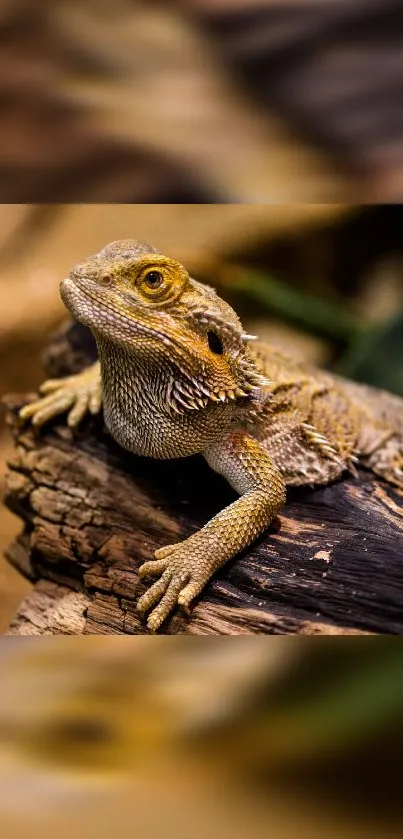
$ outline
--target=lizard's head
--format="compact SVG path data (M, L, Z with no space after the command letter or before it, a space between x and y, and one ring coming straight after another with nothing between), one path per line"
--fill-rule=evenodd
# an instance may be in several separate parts
M192 279L181 264L146 245L130 240L109 244L102 251L74 268L61 285L61 295L66 306L79 321L90 327L98 341L105 341L121 347L142 363L167 372L170 381L168 399L173 409L180 412L205 408L209 402L229 402L256 396L268 383L260 373L248 344L251 336L245 334L239 319L231 307L220 298L213 289Z

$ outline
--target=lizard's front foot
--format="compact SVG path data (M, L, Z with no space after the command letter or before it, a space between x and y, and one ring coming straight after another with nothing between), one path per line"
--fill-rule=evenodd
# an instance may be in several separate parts
M155 560L144 563L139 570L140 577L161 575L159 580L153 584L147 592L140 597L137 608L143 615L155 606L147 621L147 626L152 632L156 632L178 603L188 613L191 602L202 590L214 571L214 567L208 557L212 546L203 545L198 532L181 543L164 547L156 551Z
M60 414L68 412L67 422L69 426L73 428L77 426L88 411L92 414L98 413L102 405L101 380L98 362L91 367L81 373L62 379L55 379L44 382L40 388L41 398L23 407L20 411L19 416L21 420L31 420L33 425L39 427Z

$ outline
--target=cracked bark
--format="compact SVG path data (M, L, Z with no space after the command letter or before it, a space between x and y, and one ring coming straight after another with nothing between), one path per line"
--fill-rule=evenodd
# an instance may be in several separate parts
M8 560L35 584L32 593L24 600L11 624L8 634L138 634L146 631L136 612L136 600L145 587L138 579L137 566L151 558L158 547L190 535L233 498L232 490L198 458L171 462L156 462L132 456L120 449L107 434L101 420L87 419L75 436L60 421L39 434L28 428L19 428L14 416L25 397L9 398L10 422L15 438L15 449L9 465L5 502L24 522L23 532L7 551ZM256 545L221 570L194 606L190 619L177 612L162 629L169 634L328 634L403 633L402 591L403 587L403 494L363 471L357 480L350 477L328 488L290 492L287 507L271 529ZM53 377L77 370L95 358L95 348L89 332L79 325L68 325L52 342L44 357L46 374Z

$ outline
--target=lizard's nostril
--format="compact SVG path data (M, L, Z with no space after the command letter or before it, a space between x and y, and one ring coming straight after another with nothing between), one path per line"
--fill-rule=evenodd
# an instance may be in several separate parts
M208 342L210 350L215 354L222 355L224 351L224 348L221 340L217 334L210 330L207 334Z
M103 275L98 278L98 280L101 285L106 287L111 286L112 282L113 281L111 276L107 275Z

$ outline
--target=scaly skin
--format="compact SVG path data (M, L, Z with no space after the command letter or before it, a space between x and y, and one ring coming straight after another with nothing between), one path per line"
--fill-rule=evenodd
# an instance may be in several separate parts
M340 477L358 461L403 488L403 400L386 393L348 382L311 368L266 345L251 342L236 314L214 291L190 278L183 266L146 245L130 240L113 243L75 268L61 284L61 296L71 314L93 331L98 347L100 361L81 374L43 384L41 399L21 409L21 418L40 426L56 415L68 411L68 424L75 428L87 412L104 411L105 423L118 444L136 454L157 458L175 458L201 453L213 469L224 476L241 497L186 541L157 550L154 559L140 567L140 575L159 578L139 600L138 607L142 613L150 612L147 627L155 632L177 604L186 610L220 566L254 541L266 529L285 503L286 485L326 484Z

